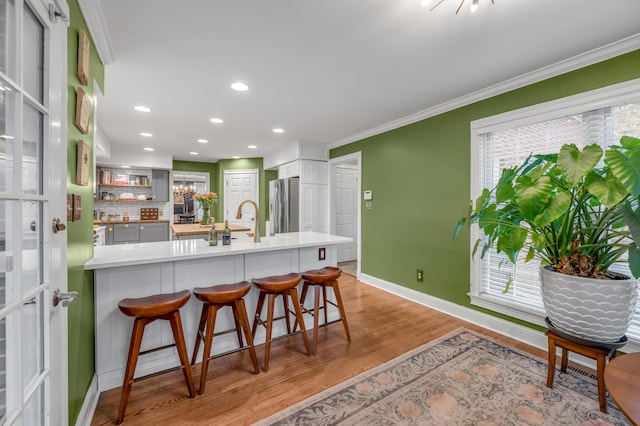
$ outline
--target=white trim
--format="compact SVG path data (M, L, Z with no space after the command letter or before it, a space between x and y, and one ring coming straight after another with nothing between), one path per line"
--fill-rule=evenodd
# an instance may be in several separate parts
M543 331L539 331L472 309L410 289L400 285L365 274L361 274L359 281L403 298L462 320L501 334L545 351L548 347L547 339ZM595 361L572 353L570 359L594 369L596 368ZM621 349L626 353L640 352L640 342L631 341Z
M592 50L561 61L556 63L471 93L466 95L424 110L335 141L328 144L329 150L411 124L486 99L575 70L636 50L640 48L640 33L621 40Z
M83 401L83 404L77 418L75 425L78 426L90 426L99 400L100 393L97 386L97 377L94 373L94 375L91 382Z
M104 66L105 66L115 61L115 55L109 33L102 11L100 4L97 0L78 0L78 3L96 50Z

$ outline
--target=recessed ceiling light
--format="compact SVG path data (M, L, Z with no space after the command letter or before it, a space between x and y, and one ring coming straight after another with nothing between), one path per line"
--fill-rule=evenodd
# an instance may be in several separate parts
M9 135L2 134L1 136L0 134L0 139L10 140L15 138L14 137Z
M274 128L272 131L275 133L282 133L285 131L281 128Z
M192 152L194 151L188 153L191 155L199 155L199 153L197 152Z
M146 151L150 151L148 152L154 151L154 148L150 147L145 147L144 150Z
M427 6L431 3L431 0L421 0L421 5L426 7Z
M249 145L248 148L251 149L255 149L258 147L255 145Z
M126 165L122 165L121 168L125 168L126 169L130 168L130 166Z
M201 143L205 144L203 143L208 143L208 140L204 139L198 139L197 142Z
M241 157L239 156L235 155L231 157L234 159L238 159Z
M153 135L153 134L146 132L141 132L140 135L144 137L152 137Z
M234 90L239 91L245 91L249 90L249 86L246 84L242 82L235 82L231 84L231 88Z
M221 124L225 122L222 119L218 118L214 118L216 117L212 118L209 121L216 124Z
M141 112L151 112L151 109L148 107L140 105L134 107L135 110Z

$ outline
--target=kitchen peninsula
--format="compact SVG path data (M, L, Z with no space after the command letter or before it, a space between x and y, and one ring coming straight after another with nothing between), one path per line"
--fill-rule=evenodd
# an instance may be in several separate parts
M94 270L95 318L96 343L95 356L98 389L102 391L122 385L132 326L132 321L118 310L118 303L122 298L147 296L221 284L233 283L254 278L303 271L329 265L337 266L337 245L353 241L348 238L313 232L286 233L264 238L258 243L246 240L235 241L229 246L209 246L206 240L197 239L96 247L94 257L84 265L84 270ZM179 365L176 349L156 352L141 357L136 368L136 378ZM181 312L188 352L193 350L202 305L193 296ZM168 345L173 342L170 327L161 320L146 327L142 350ZM237 348L237 338L234 332L215 337L212 354L226 353ZM226 330L234 327L233 316L222 309L216 323L216 331ZM259 290L252 288L245 298L250 319L255 312ZM273 336L286 335L286 326L280 322L274 325ZM262 344L265 340L265 330L259 327L254 344ZM337 310L329 304L329 320L338 319ZM282 303L277 303L275 316L283 315ZM307 330L312 327L313 318L305 318ZM203 357L200 351L198 361Z

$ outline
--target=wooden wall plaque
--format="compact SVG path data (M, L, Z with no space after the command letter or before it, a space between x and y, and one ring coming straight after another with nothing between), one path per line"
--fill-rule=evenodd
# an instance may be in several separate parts
M89 181L90 154L90 149L88 145L83 141L79 139L77 150L77 169L76 184L84 186L88 185Z
M79 78L82 85L87 85L88 83L89 68L90 50L90 44L88 36L84 30L80 30L78 38L78 53L77 74Z
M89 123L91 112L91 102L88 95L86 93L81 87L78 87L77 94L76 108L75 125L85 134L89 134Z

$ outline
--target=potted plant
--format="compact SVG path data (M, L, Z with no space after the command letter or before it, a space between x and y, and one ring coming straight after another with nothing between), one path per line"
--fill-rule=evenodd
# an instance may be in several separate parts
M541 289L545 310L554 328L575 337L601 343L615 343L623 337L634 316L637 294L637 278L640 274L640 213L638 206L640 191L640 139L626 136L621 138L619 146L612 146L604 151L599 145L588 145L581 151L574 145L563 145L557 154L530 155L520 166L504 169L496 186L491 189L484 189L466 216L460 217L454 234L454 238L464 224L477 224L485 236L475 243L473 254L481 247L481 257L493 246L515 264L519 254L524 253L526 262L534 258L540 259ZM626 253L633 278L622 276L609 270L614 263L623 261Z

